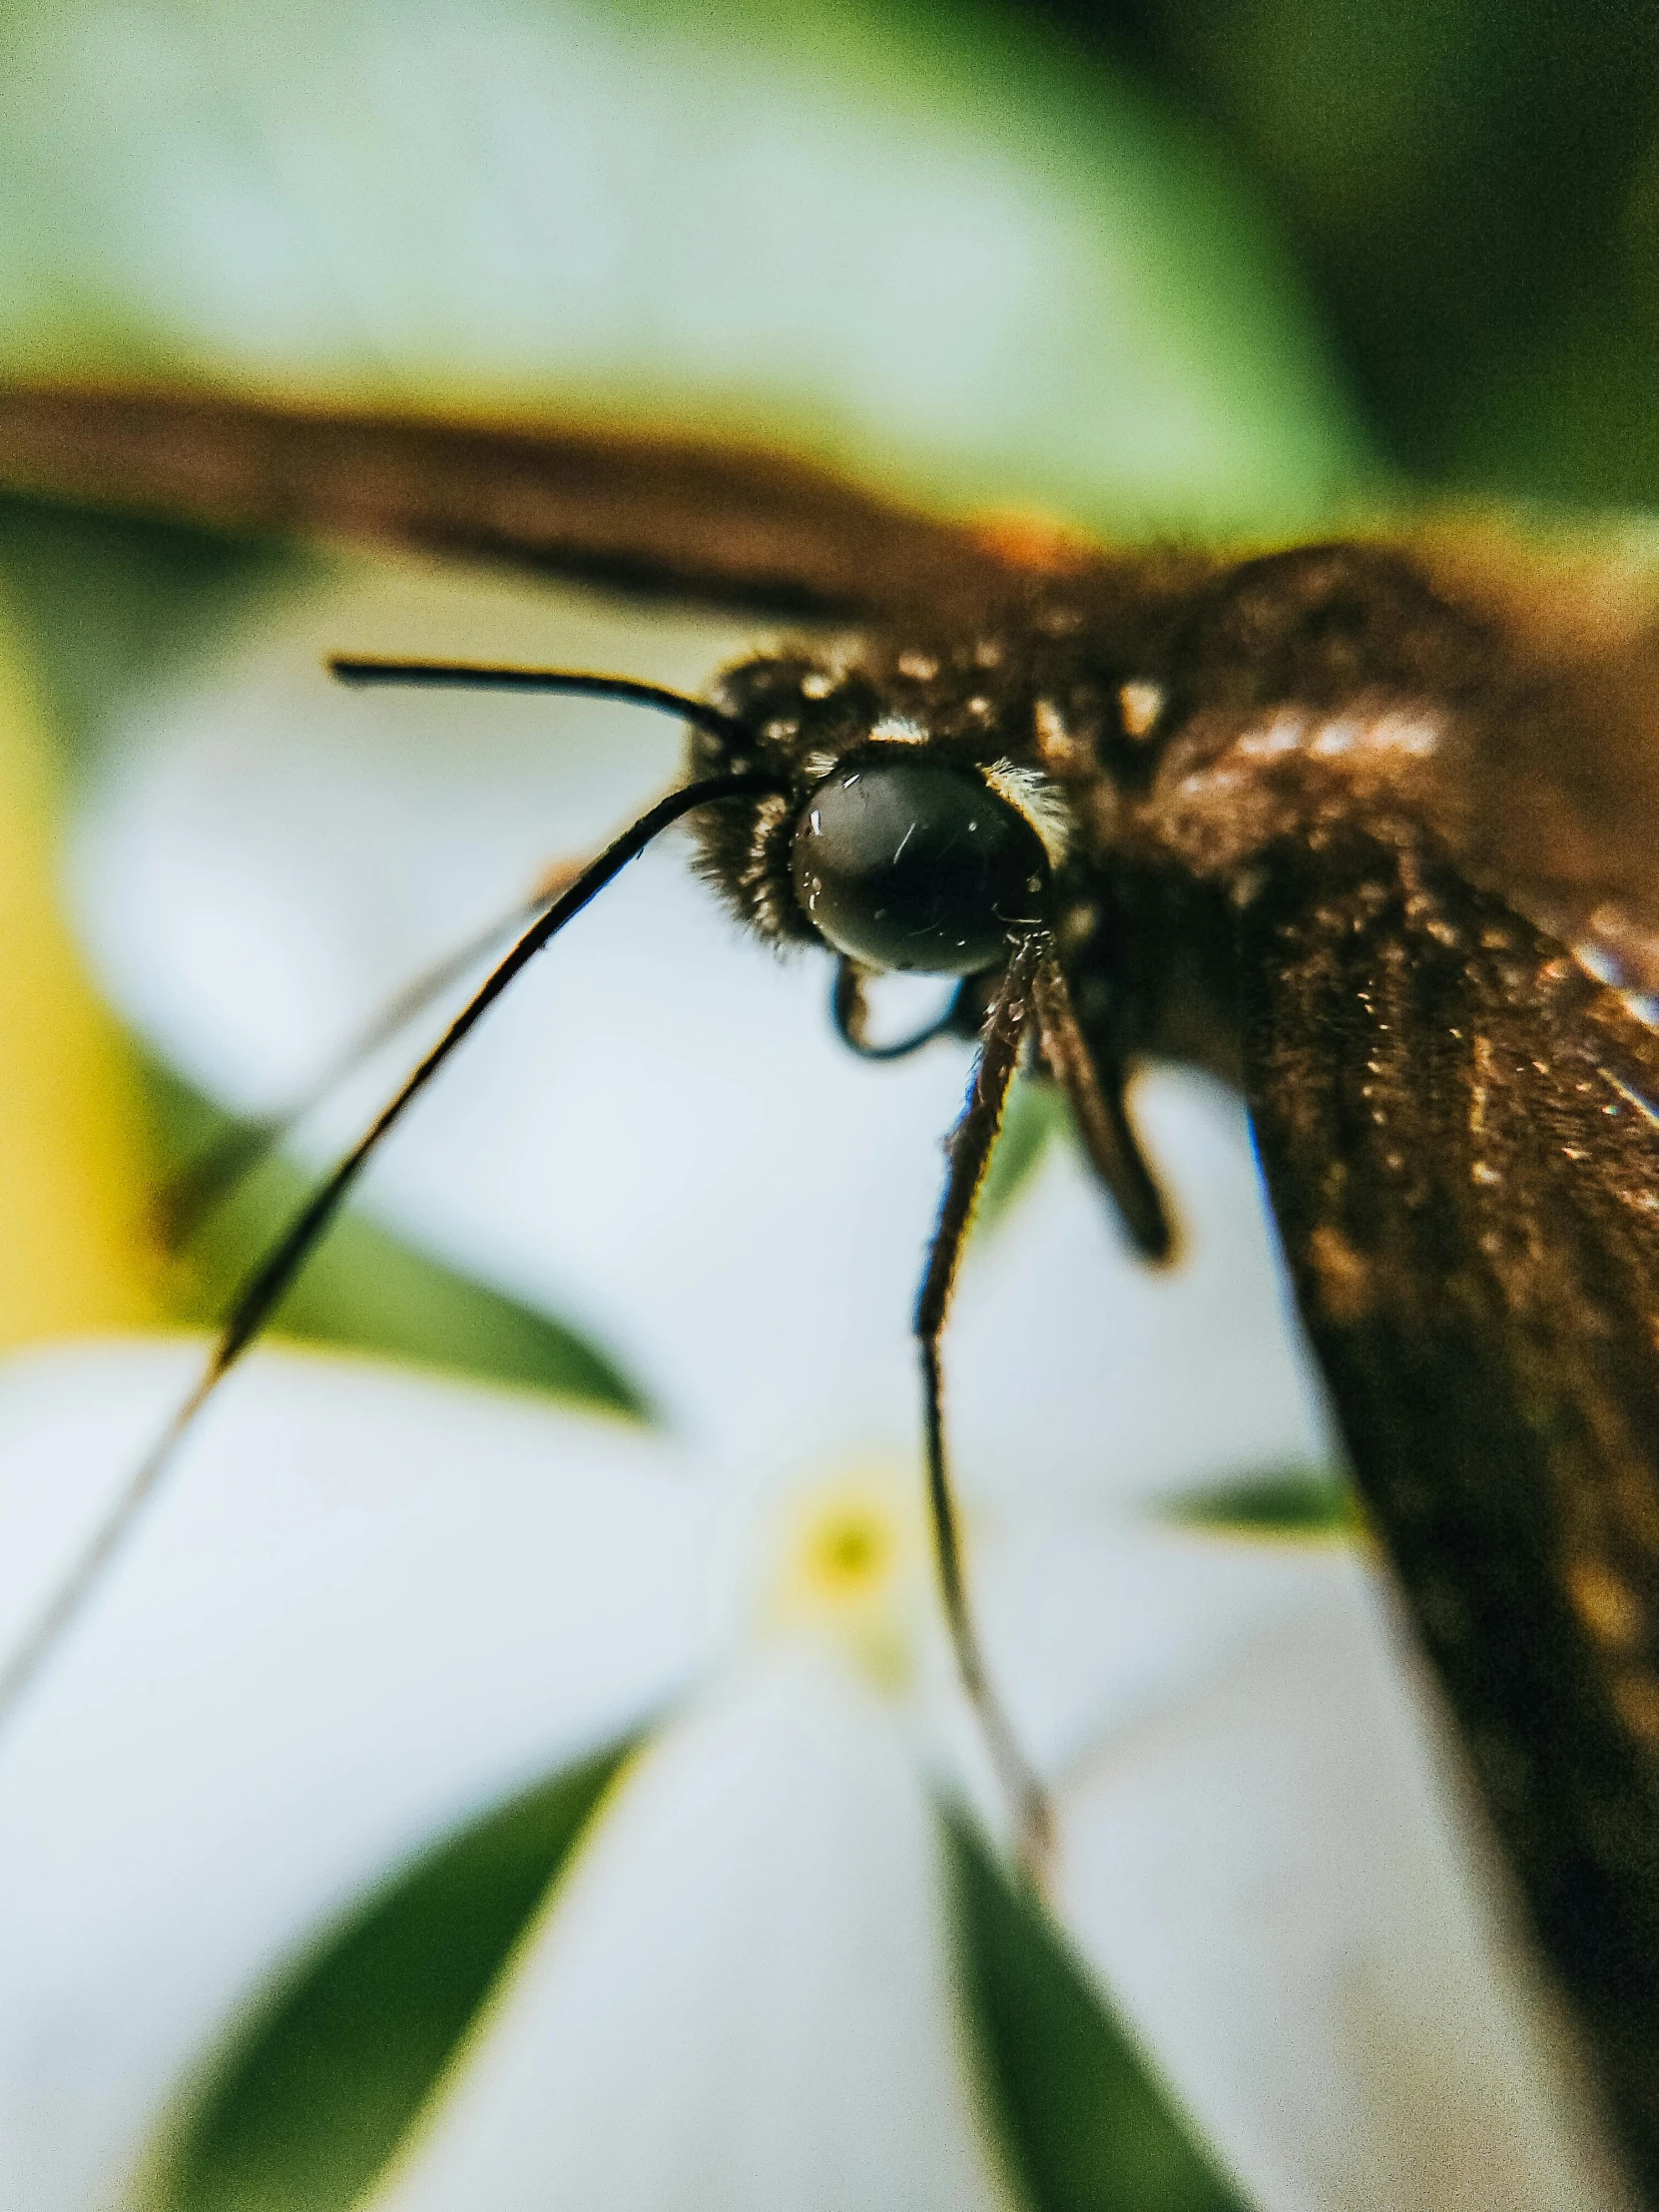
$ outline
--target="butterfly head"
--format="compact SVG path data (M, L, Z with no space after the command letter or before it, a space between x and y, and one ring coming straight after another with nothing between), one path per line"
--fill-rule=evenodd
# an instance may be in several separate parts
M1033 762L1029 702L996 683L994 667L913 650L786 654L749 659L726 672L712 696L733 727L693 733L693 768L698 775L753 768L777 775L779 794L709 812L699 827L703 869L740 917L777 942L820 942L869 968L964 976L1000 967L1013 943L1046 923L1069 831L1066 802Z

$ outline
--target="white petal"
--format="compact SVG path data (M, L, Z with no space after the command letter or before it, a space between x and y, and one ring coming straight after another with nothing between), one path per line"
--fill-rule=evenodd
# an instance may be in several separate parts
M707 1663L728 1607L704 1484L623 1424L561 1417L536 1404L344 1365L270 1355L226 1386L157 1506L0 1746L0 2166L6 2199L42 2212L83 2204L97 2177L123 2164L187 2055L213 2036L276 1956L436 1830L635 1726ZM97 1497L128 1471L195 1370L199 1351L107 1348L17 1361L0 1372L0 1522L7 1531L0 1627L9 1646Z
M1182 1263L1166 1272L1147 1269L1125 1245L1102 1190L1073 1146L1054 1147L1031 1193L967 1259L946 1349L951 1442L965 1486L1012 1512L1018 1504L1068 1502L1074 1511L1201 1487L1221 1476L1331 1458L1332 1451L1268 1226L1242 1102L1207 1077L1165 1066L1138 1081L1133 1101L1139 1129L1183 1229Z
M1100 1755L1115 1760L1122 1746L1184 1722L1186 1707L1231 1673L1242 1653L1327 1598L1333 1575L1347 1576L1344 1556L1335 1544L1243 1539L1104 1518L1090 1525L1063 1504L996 1523L976 1559L976 1597L986 1644L1022 1741L1040 1770L1061 1783Z
M832 1666L800 1659L753 1669L652 1747L597 1826L402 2166L373 2201L373 2212L967 2212L1008 2202L981 2132L954 2019L936 1830L913 1769L887 1717Z
M326 677L327 652L620 668L676 689L697 685L748 642L729 626L663 618L648 624L498 579L488 585L391 563L348 567L227 650L221 667L191 691L142 700L111 738L114 782L80 838L76 886L103 961L129 1007L206 1087L232 1104L261 1109L336 1050L383 995L513 902L549 862L587 852L677 776L685 739L669 717L588 702L346 690ZM137 898L124 936L119 911L127 894Z
M1242 1586L1227 1608L1239 1633L1219 1650L1213 1616L1199 1626L1212 1662L1200 1680L1169 1666L1154 1686L1138 1632L1124 1647L1141 1706L1108 1711L1092 1757L1063 1789L1061 1907L1065 1920L1175 2084L1265 2212L1581 2212L1622 2205L1507 1931L1490 1865L1459 1798L1453 1760L1415 1693L1371 1577L1338 1549L1307 1549L1293 1574L1264 1547L1236 1545L1243 1561L1253 1549L1278 1601L1254 1607ZM1172 1550L1140 1603L1210 1614L1216 1574L1196 1576L1196 1606ZM1107 1625L1094 1638L1098 1655L1119 1632Z

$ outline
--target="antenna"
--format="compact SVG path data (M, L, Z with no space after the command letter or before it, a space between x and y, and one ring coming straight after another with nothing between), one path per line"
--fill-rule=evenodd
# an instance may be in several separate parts
M338 681L356 687L390 686L574 695L623 701L668 713L731 740L747 742L753 734L739 719L695 698L641 680L609 674L486 664L372 659L350 656L331 656L324 665Z

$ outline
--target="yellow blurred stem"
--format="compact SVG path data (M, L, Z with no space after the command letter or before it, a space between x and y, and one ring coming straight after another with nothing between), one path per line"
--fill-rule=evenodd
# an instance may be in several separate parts
M156 1318L159 1302L143 1226L146 1157L138 1083L115 1027L90 988L57 896L54 754L47 722L21 673L14 640L0 619L0 1347L56 1334L143 1324Z

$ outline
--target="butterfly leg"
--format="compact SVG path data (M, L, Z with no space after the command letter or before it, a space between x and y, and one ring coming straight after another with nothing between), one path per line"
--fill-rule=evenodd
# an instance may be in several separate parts
M960 980L939 1016L911 1034L884 1045L871 1044L866 1037L865 973L856 961L843 956L837 958L831 994L831 1017L841 1042L861 1058L883 1062L906 1057L941 1035L974 1035L969 1008L972 977Z
M1033 936L1016 947L991 1005L965 1104L947 1142L948 1170L915 1311L914 1332L921 1348L928 1493L943 1604L960 1675L1015 1813L1022 1861L1034 1879L1040 1879L1051 1845L1051 1816L1044 1792L1025 1759L986 1674L965 1586L957 1510L951 1487L943 1429L943 1398L940 1344L961 1255L1034 1010L1034 982L1047 942Z
M1036 970L1033 989L1042 1053L1054 1078L1065 1093L1089 1159L1113 1199L1126 1232L1143 1259L1165 1265L1176 1257L1177 1241L1169 1209L1130 1120L1124 1098L1125 1078L1121 1062L1094 1051L1077 1017L1057 954L1050 948Z

